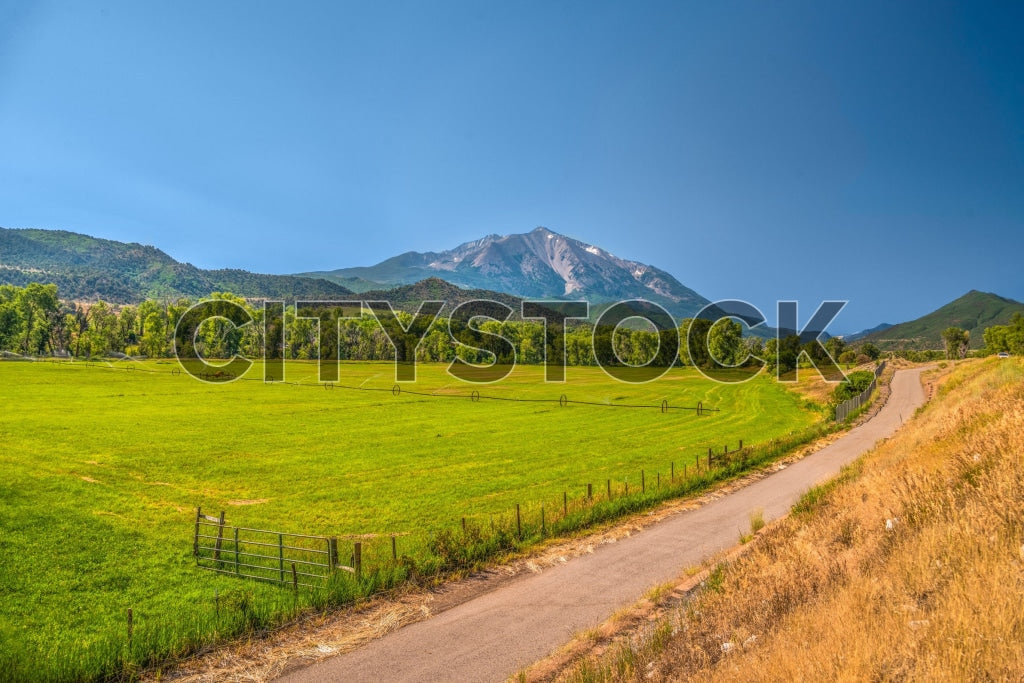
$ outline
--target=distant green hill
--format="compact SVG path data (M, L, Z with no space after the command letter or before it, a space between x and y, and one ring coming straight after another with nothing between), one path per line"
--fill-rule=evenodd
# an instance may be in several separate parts
M325 274L321 275L314 273L297 273L296 276L318 279L323 279L340 285L354 292L359 293L372 290L378 290L387 289L389 285L364 279L359 277L342 277Z
M415 312L421 303L430 300L447 302L442 314L447 315L453 308L466 301L489 300L504 303L514 310L514 317L519 318L522 299L513 295L482 289L463 289L435 276L416 283L387 289L367 290L359 294L359 300L388 300L395 309Z
M1014 313L1024 313L1024 303L993 294L972 290L963 296L920 318L883 329L864 336L861 341L873 343L883 350L915 349L941 349L943 345L941 332L952 325L970 331L970 348L980 348L983 344L983 330L989 326L1007 324Z
M856 333L843 336L844 341L849 342L857 341L873 333L880 332L893 327L893 325L889 323L882 323L874 327L860 331Z
M352 294L350 290L338 284L321 279L294 276L258 274L236 269L206 270L177 261L155 247L96 238L66 231L31 229L0 229L0 284L23 286L31 282L56 283L62 298L73 300L105 300L112 303L135 303L147 298L168 299L183 297L196 298L206 296L215 291L228 291L247 298L293 299L336 298Z

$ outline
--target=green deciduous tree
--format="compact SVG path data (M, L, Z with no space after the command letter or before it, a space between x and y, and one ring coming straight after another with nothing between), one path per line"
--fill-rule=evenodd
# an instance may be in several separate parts
M839 337L830 337L824 344L826 350L833 360L838 361L840 357L845 351L847 346L844 340Z
M141 338L141 345L143 353L148 357L155 358L164 356L167 352L169 342L165 322L159 312L150 312L143 323L144 332Z
M871 360L876 360L880 357L881 353L880 349L871 342L866 342L860 346L859 352L867 356Z
M986 351L991 353L1008 352L1018 355L1024 355L1024 316L1016 312L1007 325L992 326L984 330L983 335Z
M711 321L700 318L689 318L681 321L679 330L680 338L680 356L684 363L700 367L710 367L711 361L708 345L708 337L711 327Z
M17 304L20 288L9 285L0 285L0 349L12 349L17 347L19 341L22 337L22 329L23 321Z
M15 306L22 320L21 333L21 350L23 354L37 355L53 351L51 333L60 310L56 284L48 284L30 283L18 292L15 299Z
M101 356L112 350L115 350L117 338L117 315L105 301L99 301L89 306L86 314L88 319L88 328L85 333L85 341L82 350L87 356Z
M738 365L743 358L742 350L742 327L739 322L728 318L723 318L710 327L707 339L711 360L723 366L732 367Z
M969 331L956 327L951 326L945 329L942 334L947 359L961 359L965 357L969 347Z

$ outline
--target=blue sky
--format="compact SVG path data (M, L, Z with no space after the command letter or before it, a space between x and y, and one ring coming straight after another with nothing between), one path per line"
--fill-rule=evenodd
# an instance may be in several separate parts
M773 316L776 299L798 299L804 320L825 297L852 301L829 330L836 333L917 317L975 287L1024 300L1024 5L983 3L497 3L28 3L0 0L0 226L64 229L155 246L196 265L281 273L369 264L407 250L440 250L491 233L526 232L541 225L667 270L708 298L746 298Z

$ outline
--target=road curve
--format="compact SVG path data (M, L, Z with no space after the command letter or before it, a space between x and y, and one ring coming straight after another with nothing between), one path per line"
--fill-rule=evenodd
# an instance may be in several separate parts
M748 530L751 511L762 510L766 522L785 514L808 488L836 475L841 467L867 452L878 440L888 437L926 401L918 369L896 371L888 402L874 418L855 428L832 444L776 473L699 508L674 515L618 542L597 547L594 552L535 574L526 575L421 622L414 623L354 651L325 660L279 679L291 683L349 680L360 681L501 681L546 655L580 631L597 626L620 608L636 602L649 588L676 578L683 569L736 544L739 532Z

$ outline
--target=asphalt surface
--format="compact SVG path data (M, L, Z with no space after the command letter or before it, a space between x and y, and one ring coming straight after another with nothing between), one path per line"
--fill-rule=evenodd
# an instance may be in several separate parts
M876 416L819 451L763 479L697 509L677 514L615 543L598 546L593 553L575 558L568 563L524 576L427 619L405 627L351 652L327 659L279 679L291 683L327 681L502 681L556 649L578 632L599 625L621 607L634 603L653 587L676 578L686 566L696 565L712 554L735 546L740 532L749 531L751 513L761 509L766 522L785 514L806 490L838 474L841 467L868 451L876 442L893 434L926 400L918 369L896 371L889 400Z

